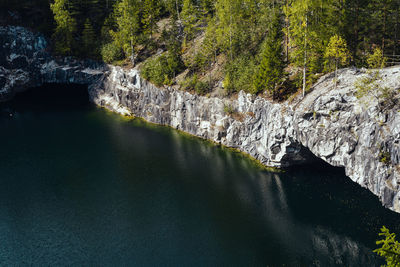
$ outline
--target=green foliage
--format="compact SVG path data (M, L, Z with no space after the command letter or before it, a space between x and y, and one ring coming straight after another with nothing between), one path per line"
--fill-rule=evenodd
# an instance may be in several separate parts
M178 20L180 16L180 12L182 3L182 0L164 0L164 7L166 11L167 11L174 21Z
M197 93L201 95L203 95L209 92L210 91L210 87L208 83L199 80L199 79L197 74L195 74L190 77L189 77L182 81L180 85L182 90L188 91L193 90Z
M400 265L400 243L396 240L396 236L394 233L390 233L389 229L387 229L384 225L381 229L381 233L378 234L383 238L383 239L376 241L376 245L380 245L380 248L374 250L374 252L378 254L380 256L385 258L387 267L399 267Z
M191 72L205 76L207 71L218 72L218 68L225 68L224 85L228 92L243 90L253 93L258 93L265 90L277 95L283 90L281 84L287 85L283 66L288 65L297 86L308 88L322 72L334 69L336 74L338 68L349 63L376 69L382 68L386 60L384 55L398 55L400 50L398 35L400 31L400 2L392 0L359 0L355 1L317 0L164 0L53 0L34 0L7 1L2 0L0 4L0 18L7 22L8 10L17 10L27 22L32 16L41 22L45 21L53 34L53 39L56 53L81 57L100 58L100 53L104 61L109 62L130 57L134 66L135 60L142 60L152 55L159 49L168 50L161 64L168 66L167 75L156 79L172 83L175 76L184 67L181 58L184 51L187 65ZM157 26L159 21L168 17L171 22L165 27L161 39ZM393 94L387 88L375 89L381 96ZM364 93L369 92L370 82L364 81ZM193 48L190 40L204 40ZM276 18L282 9L286 19ZM379 47L371 55L366 56L372 47ZM47 18L53 14L55 24Z
M274 21L270 33L269 33L260 53L260 63L256 70L255 75L253 80L253 84L254 88L253 93L257 93L262 92L266 90L275 95L278 84L282 83L285 77L285 70L284 72L285 65L282 57L283 53L283 49L281 43L282 37L282 32L280 28L280 14L276 13Z
M151 35L156 30L157 26L157 21L161 13L161 7L158 0L144 0L143 7L143 12L142 21L144 29L146 33Z
M215 30L218 47L227 54L229 59L232 60L238 55L242 55L242 51L253 52L257 51L259 45L265 35L266 25L269 25L273 8L278 5L275 1L263 0L217 0L215 3L215 14L216 26Z
M110 37L105 35L102 30L103 24L109 16L112 10L112 5L117 0L55 0L53 4L49 4L54 15L54 19L57 25L54 31L53 37L56 53L63 55L70 55L87 58L87 57L96 59L100 57L101 47L106 39L111 39ZM101 32L102 38L98 38ZM107 30L110 31L111 27Z
M122 60L124 56L121 48L113 42L106 44L101 48L101 55L104 62L108 63L112 63L118 60Z
M140 4L138 0L122 0L118 3L117 3L114 9L114 17L117 27L117 31L111 31L110 33L113 39L113 42L120 47L121 47L124 52L126 57L131 57L132 61L134 60L135 56L135 45L137 45L142 28L141 29L140 12Z
M194 74L193 76L187 77L180 83L181 89L186 91L195 90L196 85L198 81L198 77L197 74Z
M217 61L216 60L217 55L218 45L216 41L216 33L215 28L216 30L215 20L211 19L208 24L203 42L202 42L200 47L195 54L187 63L188 66L191 71L204 71Z
M335 81L334 79L335 87L337 84L337 75L338 67L344 65L349 61L350 57L350 52L348 51L346 41L341 37L337 35L333 35L330 39L328 46L326 48L325 54L325 58L329 61L334 61L335 71Z
M166 85L172 85L176 74L180 72L183 68L183 63L172 54L168 52L168 53L150 59L145 62L141 69L141 73L144 78L152 82L157 86Z
M198 81L195 86L195 90L197 94L203 95L207 94L210 90L209 84L205 82L201 81Z
M181 17L184 28L185 39L184 42L185 43L193 38L197 30L195 25L199 17L199 15L195 6L192 0L183 0L183 6L181 14Z
M386 62L387 62L387 58L384 57L383 52L379 47L376 47L373 51L373 53L369 54L367 58L367 61L369 68L376 69L380 69L384 67Z
M224 112L229 115L233 115L235 112L235 110L233 106L229 104L228 105L224 105Z
M383 149L382 148L379 154L379 161L387 165L391 164L391 157L390 153L386 151Z
M92 25L92 24L88 18L85 23L83 32L82 33L82 38L84 54L88 56L93 58L97 56L98 54L97 48L98 50L98 48L95 43L96 43L96 34Z
M223 83L224 89L229 93L238 92L241 90L251 93L258 93L254 89L252 82L251 82L255 74L256 70L256 66L254 58L250 58L247 56L243 56L235 59L227 64L225 68L225 77Z
M346 64L349 61L350 57L350 53L347 47L346 41L341 37L337 35L335 35L331 37L328 45L325 52L325 57L329 60L334 60L336 70L339 65L342 66Z
M303 72L302 82L303 86L303 96L307 87L308 79L315 74L323 71L324 53L328 44L330 36L336 34L337 28L335 24L337 25L336 16L330 16L337 11L336 5L337 1L333 0L328 0L324 1L318 0L297 0L292 2L283 9L289 23L286 32L287 36L290 36L290 46L294 48L289 50L291 62L297 67L302 68Z
M56 22L57 26L53 35L53 38L55 42L55 48L56 52L62 55L71 55L73 51L72 51L74 44L74 40L73 35L76 30L76 20L72 17L70 13L67 9L66 0L56 0L53 4L50 5L51 9L54 14L54 18Z

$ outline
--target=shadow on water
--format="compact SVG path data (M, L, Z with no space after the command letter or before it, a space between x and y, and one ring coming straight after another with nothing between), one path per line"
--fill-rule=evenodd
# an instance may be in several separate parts
M342 169L333 168L322 162L290 169L283 173L274 173L263 170L245 156L195 138L189 137L169 128L150 125L138 120L129 120L88 105L86 90L65 86L57 91L54 84L37 93L33 90L22 95L1 108L4 116L0 117L0 139L7 140L0 152L0 262L7 264L15 263L65 265L220 266L378 266L382 263L372 252L379 229L383 224L399 234L399 215L383 208L376 197L347 178Z
M70 84L45 84L43 86L29 89L26 91L21 93L17 93L13 100L5 103L0 103L0 115L4 116L12 114L12 109L20 111L30 110L39 111L49 110L47 111L65 110L84 109L89 106L89 100L88 89L86 85Z

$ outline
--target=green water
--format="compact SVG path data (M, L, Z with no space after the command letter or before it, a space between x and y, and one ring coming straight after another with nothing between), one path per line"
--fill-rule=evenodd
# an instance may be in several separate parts
M2 266L206 266L378 266L381 262L372 252L379 229L383 224L399 233L400 216L383 208L377 198L345 177L343 171L321 163L288 170L284 173L272 173L259 168L254 162L242 155L164 127L153 126L137 120L128 120L87 104L86 94L76 88L52 85L20 95L12 102L0 106L0 262Z

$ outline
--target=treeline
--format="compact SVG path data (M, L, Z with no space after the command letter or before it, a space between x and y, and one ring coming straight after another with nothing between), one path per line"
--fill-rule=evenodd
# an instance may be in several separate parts
M354 65L359 67L367 66L367 57L375 50L379 48L383 55L397 55L400 49L399 42L400 0L197 0L54 0L49 4L55 20L53 39L58 54L101 59L109 63L128 59L133 65L146 59L142 67L143 75L158 85L175 83L175 77L186 68L190 70L184 81L179 81L183 88L196 90L200 93L207 93L217 82L223 78L223 85L228 93L243 90L254 93L268 91L277 98L293 87L306 89L322 74L340 67ZM223 74L221 78L216 69L223 69Z
M44 34L50 36L54 30L54 24L53 15L50 9L50 4L52 0L0 0L0 25L17 25L27 27L34 30L39 31Z

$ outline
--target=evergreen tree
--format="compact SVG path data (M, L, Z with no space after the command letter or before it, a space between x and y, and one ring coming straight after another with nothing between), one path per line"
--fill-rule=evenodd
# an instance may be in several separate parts
M234 54L236 54L238 43L238 38L240 34L238 31L238 26L241 20L241 0L217 0L215 5L216 9L217 29L217 39L219 44L224 50L228 52L230 60L233 60Z
M307 84L307 75L322 71L323 63L323 57L326 45L327 45L333 29L329 27L328 21L329 17L328 15L334 5L332 5L333 0L295 0L285 10L286 15L290 21L289 31L291 38L291 45L294 49L291 49L291 57L295 64L303 69L302 84L303 97L304 97Z
M89 18L85 20L84 29L82 33L82 38L84 51L85 55L94 57L98 55L97 47L95 43L96 41L96 35L90 20L89 19Z
M140 3L136 0L123 0L115 6L114 13L115 21L117 26L117 30L110 32L116 45L122 48L126 56L130 58L133 65L135 65L135 57L136 59L135 46L138 44L140 35L142 31L140 20Z
M200 9L201 7L203 17L207 17L208 15L212 15L215 10L214 1L212 0L203 0L201 1L200 2Z
M160 15L160 10L159 1L155 0L144 0L143 7L143 16L142 21L144 29L147 33L151 36L156 29L157 25L157 21Z
M272 27L270 31L262 48L260 56L260 63L254 79L254 93L263 92L261 91L267 90L275 96L277 85L283 82L285 74L284 70L285 66L282 56L283 56L283 51L282 42L283 36L281 28L281 16L279 12L276 12Z
M55 0L55 2L50 5L52 11L57 25L54 33L53 38L55 42L55 48L56 52L62 55L69 55L73 54L74 40L73 36L76 30L76 22L67 9L68 0Z
M182 68L182 48L191 48L189 43L200 29L205 29L205 37L201 45L195 45L191 50L185 50L185 60L191 71L204 73L217 62L222 62L221 67L229 77L230 88L240 89L236 81L242 81L252 73L256 72L253 89L258 92L264 90L272 91L281 81L274 81L282 71L280 54L284 48L285 63L291 67L302 86L304 96L306 89L326 68L325 62L335 63L335 74L345 59L352 59L355 66L367 66L370 47L381 47L383 57L391 53L390 62L399 61L396 55L399 50L400 0L234 0L55 0L51 6L56 26L53 37L56 52L65 55L77 55L83 57L95 57L100 50L109 63L119 57L130 57L133 64L139 50L151 54L167 45L168 52L163 59L164 65L170 65L173 70ZM169 38L161 38L164 42L148 42L158 40L157 25L161 18L168 18L171 23L166 26ZM41 6L46 0L21 0L21 5L33 7L36 3ZM276 10L284 10L285 19L276 24ZM351 52L352 57L339 55L346 44ZM239 65L244 62L250 68L245 75ZM270 39L283 30L286 35L280 45L280 36ZM19 6L8 1L5 5L15 7Z
M182 2L182 0L164 0L164 4L165 8L174 21L180 21L180 14Z
M343 22L343 27L341 27L339 34L344 37L348 45L351 52L352 58L354 63L361 64L363 60L362 57L364 45L366 36L363 33L363 29L365 29L368 24L367 19L369 15L368 15L366 11L369 0L354 0L350 1L344 1Z
M186 45L186 42L192 39L193 38L196 31L196 27L195 24L199 16L199 15L196 8L193 3L192 0L183 0L183 5L181 15L182 23L184 27L184 35L185 33L184 40L184 45Z
M385 266L390 267L399 267L400 265L400 243L396 240L396 236L394 233L390 233L389 229L388 229L384 226L383 226L380 233L379 234L383 239L377 241L376 244L382 246L379 248L374 250L374 252L381 256L385 258L387 265Z

